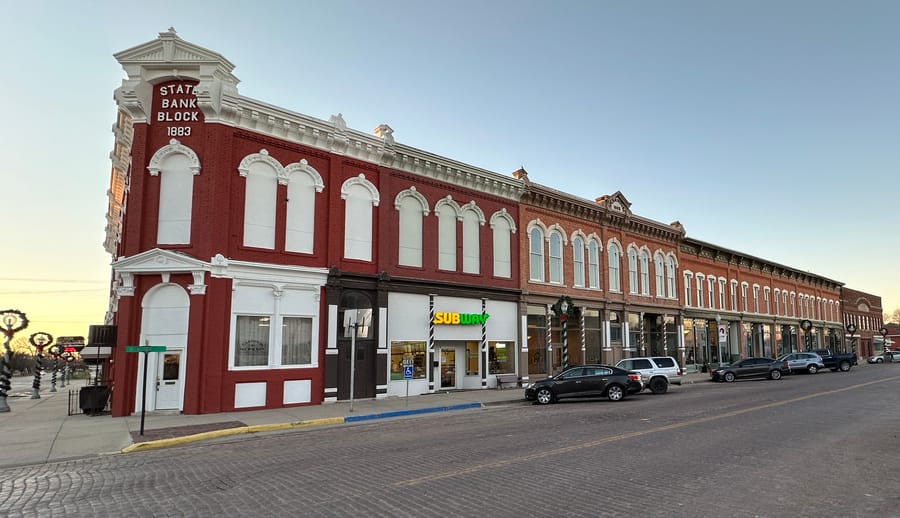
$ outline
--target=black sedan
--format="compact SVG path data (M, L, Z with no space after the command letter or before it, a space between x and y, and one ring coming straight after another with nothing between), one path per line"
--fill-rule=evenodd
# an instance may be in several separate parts
M535 401L540 404L552 403L564 398L597 397L605 397L611 401L618 401L624 398L629 394L640 392L641 388L640 374L627 371L616 367L604 365L583 365L570 368L555 376L525 386L525 399L529 401Z
M778 361L774 359L766 357L749 357L710 371L710 375L713 381L719 381L732 382L736 379L740 378L763 377L775 380L781 379L783 375L790 373L790 368L787 361Z

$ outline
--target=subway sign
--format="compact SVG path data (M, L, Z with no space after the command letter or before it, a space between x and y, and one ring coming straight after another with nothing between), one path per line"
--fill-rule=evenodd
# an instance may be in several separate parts
M485 313L481 314L467 313L441 312L437 312L432 323L436 325L483 325L491 315Z

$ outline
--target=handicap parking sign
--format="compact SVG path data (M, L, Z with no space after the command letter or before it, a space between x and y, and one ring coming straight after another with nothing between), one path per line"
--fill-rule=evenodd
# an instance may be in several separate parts
M404 371L404 379L412 379L413 377L413 366L409 365L403 367Z

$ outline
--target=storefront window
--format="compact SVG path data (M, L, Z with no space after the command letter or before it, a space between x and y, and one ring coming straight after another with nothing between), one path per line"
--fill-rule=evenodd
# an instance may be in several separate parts
M269 330L270 316L250 316L238 315L236 321L235 367L250 366L264 366L268 364L269 352Z
M488 341L489 374L508 373L515 373L515 345L510 342Z
M601 363L601 341L601 322L598 310L584 310L585 330L585 363Z
M391 353L390 376L390 380L401 380L405 379L403 370L404 360L413 362L413 379L424 379L426 376L426 341L393 341L391 344Z
M465 371L466 375L479 375L479 363L478 354L480 342L468 341L466 344L466 364Z
M632 353L632 355L643 355L644 353L643 349L644 345L642 331L640 324L640 315L635 313L628 313L629 339L629 349Z
M546 308L542 306L527 306L527 332L528 354L528 371L530 374L537 373L548 373L548 367L546 329Z

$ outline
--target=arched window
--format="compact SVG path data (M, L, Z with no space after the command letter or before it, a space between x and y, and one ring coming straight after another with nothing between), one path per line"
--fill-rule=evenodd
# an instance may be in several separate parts
M512 276L511 267L512 262L511 257L511 236L515 231L515 226L514 222L505 209L502 209L491 216L490 223L493 233L493 275L496 277L509 278Z
M573 285L576 287L585 287L584 268L584 240L579 236L577 236L572 239L573 253Z
M345 181L341 189L341 198L345 200L344 241L344 258L372 261L373 207L378 206L379 202L379 194L374 185L366 179L361 173L359 176Z
M610 242L607 247L609 275L609 291L619 292L621 291L620 270L620 255L621 251L618 244L614 242Z
M435 209L435 214L438 219L438 266L440 270L457 271L457 258L456 254L457 242L457 223L460 216L460 208L452 199L449 195L437 202Z
M324 190L324 184L318 172L308 164L306 160L301 160L300 162L288 165L285 169L285 175L287 179L287 199L285 245L286 251L312 254L314 250L314 240L316 193Z
M665 284L664 280L665 276L664 261L664 257L660 252L654 255L654 263L655 293L657 297L665 297Z
M553 231L550 233L549 244L549 273L550 277L549 281L552 283L561 284L563 281L563 271L562 255L563 241L562 237L558 231Z
M673 299L677 297L676 292L676 283L675 278L676 272L675 261L673 257L669 256L666 259L667 296Z
M279 177L283 177L283 166L264 149L257 153L245 157L238 168L241 175L246 178L245 187L244 212L244 228L243 245L251 247L274 249L275 244L276 200Z
M644 295L649 295L649 253L645 250L641 250L639 255L640 279L640 292Z
M480 228L485 222L482 211L472 202L462 207L462 227L463 249L463 272L476 274L480 272Z
M429 207L426 199L413 187L398 193L394 205L399 214L398 259L398 264L407 266L422 267L423 218L429 214Z
M588 246L588 286L593 289L599 289L599 284L600 273L599 262L600 246L596 240L590 239Z
M200 165L196 153L191 149L181 144L175 139L171 139L168 145L158 150L151 159L148 168L150 176L160 176L160 189L158 211L157 244L190 244L191 230L193 187L193 177L200 174Z
M629 289L629 293L635 294L638 293L638 266L637 249L630 245L627 252L628 258Z
M533 281L544 282L544 258L543 254L544 234L540 228L534 226L529 233L529 279Z

